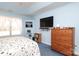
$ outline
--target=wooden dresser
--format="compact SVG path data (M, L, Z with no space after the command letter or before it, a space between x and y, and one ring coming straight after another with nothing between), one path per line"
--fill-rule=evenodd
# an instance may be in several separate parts
M52 49L57 51L65 55L73 55L74 43L74 36L75 32L74 34L74 28L72 27L66 27L62 28L58 27L57 28L53 28L51 31L51 47Z

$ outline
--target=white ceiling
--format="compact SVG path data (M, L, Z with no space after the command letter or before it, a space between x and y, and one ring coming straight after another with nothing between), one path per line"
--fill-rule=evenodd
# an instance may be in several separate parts
M69 3L63 2L51 2L53 3L49 2L0 2L0 13L4 13L8 14L6 13L12 14L23 15L27 16L28 15L32 15L36 13L41 13L45 11L49 10L53 8L53 9L59 6L61 6Z
M15 5L18 7L23 7L28 8L32 6L32 5L36 3L34 2L15 2ZM13 4L14 4L14 3L13 2Z
M33 5L36 3L34 2L0 2L0 13L5 13L18 14L27 14L28 9Z

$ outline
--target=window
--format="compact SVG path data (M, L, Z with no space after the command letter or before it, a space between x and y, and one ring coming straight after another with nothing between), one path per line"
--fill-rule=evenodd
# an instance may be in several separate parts
M0 36L4 36L15 35L20 35L22 30L22 23L21 19L17 18L6 17L4 16L0 16Z
M8 36L10 34L9 29L10 29L9 26L10 28L9 22L8 18L7 20L5 16L5 18L2 16L0 16L0 36Z
M11 27L12 35L17 35L21 34L22 28L22 21L18 19L15 19L15 18L11 20Z

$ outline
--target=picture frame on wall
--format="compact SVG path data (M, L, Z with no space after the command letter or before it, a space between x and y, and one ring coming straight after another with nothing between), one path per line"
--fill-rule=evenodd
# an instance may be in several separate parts
M31 27L33 27L32 22L26 22L25 25L26 28Z

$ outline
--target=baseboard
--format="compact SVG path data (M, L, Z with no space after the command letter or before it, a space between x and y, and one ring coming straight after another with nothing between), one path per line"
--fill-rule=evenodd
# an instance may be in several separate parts
M50 46L51 46L51 44L43 42L42 43L47 45Z

